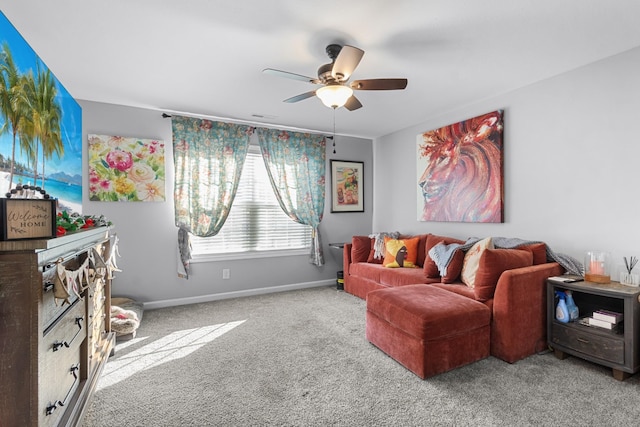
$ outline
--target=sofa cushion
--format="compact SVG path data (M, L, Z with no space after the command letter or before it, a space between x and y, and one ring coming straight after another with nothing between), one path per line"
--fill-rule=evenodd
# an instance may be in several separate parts
M418 252L419 237L396 239L385 237L385 257L383 263L385 267L393 268L402 267L416 267Z
M371 248L366 262L371 263L382 264L384 259L384 253L381 254L377 257L375 257L375 243L376 239L374 238L370 238L370 248Z
M516 249L528 251L532 253L533 257L533 265L537 265L547 263L546 244L544 243L535 243L537 244L526 245L517 247Z
M450 237L428 234L426 239L425 252L426 252L424 264L424 273L427 278L436 278L441 277L437 266L431 258L428 253L430 249L434 246L439 243L449 244L456 243L461 244L465 243L464 241ZM449 276L449 271L447 271L447 276Z
M533 256L531 252L517 249L485 249L481 256L477 273L476 273L474 290L475 296L478 301L486 301L493 298L498 280L504 271L533 265Z
M480 259L485 250L494 248L492 238L488 237L477 242L466 252L461 273L461 281L471 288L474 288L476 275L479 265Z
M454 282L456 283L447 284L439 283L433 284L433 286L458 294L474 300L476 299L474 289L470 288L464 284L460 282Z
M367 297L367 311L375 314L387 323L411 336L417 337L423 340L433 341L440 338L458 335L464 331L476 330L490 323L491 314L486 306L472 299L467 298L427 285L412 285L399 288L392 288L376 290L369 293Z
M371 248L367 261L369 263L382 264L384 259L384 254L383 254L379 257L375 257L375 250L374 245L375 239L371 239Z
M353 236L352 240L351 259L353 263L367 262L369 254L372 250L373 246L372 240L367 236Z
M437 283L440 279L431 279L425 278L421 269L415 268L394 268L390 269L384 269L380 272L379 283L383 285L392 287L413 284L433 283Z
M456 250L453 255L447 267L446 275L441 277L441 282L447 284L459 282L465 256L465 252L461 250Z
M380 273L386 269L380 264L360 262L352 264L349 269L349 274L353 276L357 276L374 281L380 283Z
M418 248L418 252L417 256L416 263L417 266L422 268L424 265L426 257L426 242L428 235L429 234L420 234L412 237L418 237L419 239Z

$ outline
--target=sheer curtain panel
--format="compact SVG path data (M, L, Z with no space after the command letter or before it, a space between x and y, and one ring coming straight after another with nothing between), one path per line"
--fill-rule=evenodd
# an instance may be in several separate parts
M178 263L178 273L180 277L188 278L190 253L189 233L203 237L216 235L223 225L228 215L237 190L243 165L247 154L250 138L253 132L253 127L188 117L173 116L172 121L175 176L174 196L175 208L175 223L178 228L178 251L180 259Z
M311 246L310 263L321 267L324 263L321 239L318 228L323 216L325 199L326 147L326 141L324 136L273 129L258 128L257 132L262 154L268 173L270 181L280 205L287 215L294 221L311 226L313 230Z

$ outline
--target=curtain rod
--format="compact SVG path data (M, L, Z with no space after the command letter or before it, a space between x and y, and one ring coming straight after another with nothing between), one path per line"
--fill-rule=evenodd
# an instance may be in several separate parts
M300 132L312 133L322 135L326 138L332 140L334 139L333 135L327 135L322 131L307 129L272 124L268 124L257 122L253 122L247 121L214 116L210 116L198 114L175 112L176 114L183 115L189 117L201 118L208 119L232 122L233 123L243 124L258 127L265 127L278 129L282 129ZM173 116L165 112L160 115L164 118L170 118Z

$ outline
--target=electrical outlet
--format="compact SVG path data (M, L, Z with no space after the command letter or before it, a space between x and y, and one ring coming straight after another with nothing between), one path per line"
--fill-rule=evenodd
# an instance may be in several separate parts
M222 270L222 278L225 279L229 279L230 277L230 269L226 269L226 268Z

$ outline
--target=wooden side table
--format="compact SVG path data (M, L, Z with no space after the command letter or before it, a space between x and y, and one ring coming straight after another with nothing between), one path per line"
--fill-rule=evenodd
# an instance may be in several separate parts
M621 381L640 370L640 356L638 334L640 326L640 288L614 282L603 284L584 281L571 283L562 283L550 279L547 283L547 329L548 343L558 358L563 360L568 354L612 368L613 377ZM595 310L607 310L623 313L624 318L619 330L611 330L585 325L578 321L563 323L555 319L555 311L557 300L555 295L557 290L572 290L573 298L580 311L580 318L589 317Z

